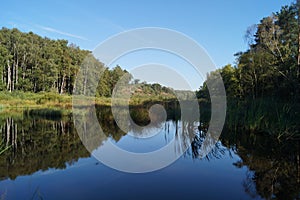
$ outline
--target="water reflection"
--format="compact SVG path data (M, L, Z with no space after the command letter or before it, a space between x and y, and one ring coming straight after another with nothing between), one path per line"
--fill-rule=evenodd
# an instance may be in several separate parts
M179 109L176 109L170 105L165 105L167 121L156 123L141 132L140 126L131 126L128 134L120 130L113 118L110 107L97 107L96 111L98 120L105 135L94 141L92 145L95 150L109 139L114 141L117 145L130 151L136 144L139 148L133 149L142 152L158 149L175 139L174 151L180 153L186 145L190 146L184 155L184 159L205 160L226 159L235 170L246 169L244 175L239 178L239 183L249 198L282 199L300 199L300 141L289 141L279 142L268 135L231 130L225 127L220 140L216 142L218 138L214 138L214 134L208 133L208 124L206 120L195 121L191 120L181 121ZM2 181L9 179L15 180L18 176L29 175L41 170L46 171L51 168L60 169L65 169L77 162L81 158L89 158L90 154L83 145L75 129L72 117L61 118L54 120L43 117L22 115L1 115L0 120L0 136L4 143L11 148L0 156L0 177ZM147 107L131 107L130 114L137 124L141 126L148 125L150 120ZM198 162L192 165L186 165L184 175L188 177L199 179L199 170L208 170L199 167ZM204 142L216 144L210 153L203 159L201 154ZM154 131L159 133L151 138L155 141L155 145L142 139L137 140L135 136L150 134ZM86 112L85 120L75 122L80 124L83 130L88 130L87 122L90 116ZM228 157L238 157L239 160L230 160ZM214 179L222 175L216 172ZM231 180L226 180L230 186ZM83 139L88 135L82 135Z
M239 155L240 160L234 163L233 164L238 168L245 166L248 168L243 184L245 191L253 198L260 196L266 199L300 199L300 163L299 159L300 151L300 145L299 141L287 141L281 142L277 140L273 139L269 135L248 133L234 133L227 132L227 134L223 134L222 137L223 144L227 144L228 147L233 148L235 152Z
M51 120L18 116L19 117L7 117L1 120L0 127L0 132L2 140L11 148L0 156L0 178L4 179L8 178L13 179L20 175L25 175L33 173L40 170L47 170L51 168L65 169L67 164L71 164L77 161L81 157L87 157L89 154L82 144L79 138L74 130L74 126L70 120L59 120L55 121Z
M134 146L139 144L146 145L152 139L152 146L157 148L150 151L144 154L139 154L135 151L131 152L125 149L119 148L115 145L113 143L108 136L109 130L106 130L105 124L100 124L95 121L94 111L93 107L76 110L75 125L79 135L87 149L98 159L103 163L110 167L123 171L136 173L139 172L147 172L159 169L167 166L177 160L185 151L190 145L192 140L195 135L194 131L198 125L195 120L187 121L190 119L180 120L175 120L175 130L170 134L174 136L167 145L161 146L157 145L156 134L159 137L170 133L163 128L170 125L169 120L167 117L171 115L167 109L162 116L161 106L152 107L149 110L144 107L136 107L131 110L131 119L119 120L117 123L119 128L124 126L127 134L123 136L128 140L129 136L133 136L133 137L127 146ZM119 106L113 113L122 116L128 112L127 108ZM140 121L149 121L147 115L151 122L142 127L130 121ZM177 116L173 116L170 118L177 118ZM104 111L101 108L99 112ZM141 140L143 139L150 139L148 140ZM111 116L109 112L108 116Z
M19 175L28 175L40 170L45 170L52 168L63 169L75 162L80 158L90 156L90 154L82 144L82 142L88 142L93 151L102 146L108 139L112 139L117 144L123 137L123 140L129 140L125 146L133 146L140 141L140 148L142 152L154 151L163 147L167 144L174 140L173 150L176 155L181 155L186 148L192 146L187 150L192 152L193 158L199 158L198 154L201 152L202 143L205 138L210 138L210 134L206 133L199 129L200 122L192 121L180 121L180 110L177 104L171 103L167 103L163 105L167 110L166 114L167 122L162 121L160 116L153 109L149 116L148 108L152 106L150 104L145 107L130 107L130 113L132 118L138 125L142 125L147 127L142 129L141 126L130 126L130 130L126 133L121 130L113 119L110 107L102 106L96 107L97 118L105 135L99 135L97 131L87 131L93 129L88 123L91 117L87 111L81 120L73 122L72 117L56 118L46 115L38 115L37 111L32 112L24 111L24 114L1 116L0 127L1 138L7 146L11 146L10 150L1 155L0 168L0 176L2 180L8 178L14 179ZM79 138L73 123L79 123L83 133ZM133 138L138 136L153 138L155 140L138 141ZM85 141L85 138L92 138L92 140ZM147 149L147 145L152 146L152 149ZM154 122L149 125L150 118ZM216 142L212 138L207 141ZM159 136L154 137L153 133L155 133ZM213 157L218 153L212 153Z

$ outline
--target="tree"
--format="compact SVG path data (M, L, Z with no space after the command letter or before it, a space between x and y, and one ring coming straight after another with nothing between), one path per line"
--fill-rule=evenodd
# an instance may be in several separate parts
M239 83L239 81L237 77L237 71L234 67L229 64L229 65L224 66L220 71L225 87L227 97L231 97L235 98L240 96L239 95L241 89Z
M298 98L299 94L300 81L299 76L299 61L300 57L299 46L299 4L299 0L297 4L282 7L280 11L262 19L259 24L251 26L247 29L245 37L249 45L248 51L237 53L237 64L233 67L229 65L217 70L221 75L223 79L228 97L241 98L245 99L250 98L255 99L263 97ZM214 80L214 72L211 72L197 94L199 98L209 98L207 85L208 81Z

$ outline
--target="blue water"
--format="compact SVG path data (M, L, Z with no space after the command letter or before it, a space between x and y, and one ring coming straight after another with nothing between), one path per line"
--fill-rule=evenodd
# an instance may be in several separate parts
M0 182L0 190L6 199L39 199L40 196L44 199L189 199L193 198L200 199L221 199L225 198L234 199L251 199L246 195L242 184L247 172L246 168L237 169L232 163L238 161L239 157L235 155L231 158L227 152L222 159L204 160L192 160L188 158L181 158L171 165L161 170L143 174L131 174L117 171L105 166L95 159L91 157L81 159L77 162L63 170L49 169L45 171L39 171L31 175L17 177L16 180L5 180Z
M42 171L38 171L30 175L20 175L14 180L8 179L0 181L0 192L4 199L225 199L252 199L245 192L243 184L249 171L246 167L238 168L232 164L241 159L233 151L222 146L226 152L219 158L214 158L192 159L188 152L179 159L169 166L160 170L148 173L136 174L121 172L110 168L104 165L93 157L81 158L77 161L71 164L66 164L66 169L56 169L52 168ZM141 149L141 145L137 148L130 148L128 145L132 145L136 139L131 136L126 136L119 141L119 147L127 146L129 150L134 150Z

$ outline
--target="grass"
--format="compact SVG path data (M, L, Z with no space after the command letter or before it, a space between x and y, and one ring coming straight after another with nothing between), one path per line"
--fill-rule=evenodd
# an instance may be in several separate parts
M72 95L60 95L56 93L52 92L44 92L36 93L16 91L12 92L6 92L0 91L0 112L2 116L10 115L14 113L20 116L20 115L24 114L31 117L36 116L42 117L44 118L55 119L70 115L72 113L73 99ZM170 95L150 95L136 94L131 97L129 103L127 100L120 98L113 101L119 105L128 105L132 106L141 105L145 105L152 102L159 102L169 100L173 100L174 97ZM76 104L82 106L82 107L89 106L92 104L103 106L112 106L112 99L108 97L90 97L82 96L84 97L77 96L76 100Z
M278 140L285 139L295 139L300 137L299 129L299 125L298 121L300 116L300 104L297 102L288 102L281 101L277 99L259 99L254 101L238 102L229 102L228 107L226 121L226 125L233 130L238 130L243 129L248 132L255 133L265 133L269 135L277 137Z
M36 93L16 91L12 92L6 92L0 91L0 111L7 108L51 108L72 109L72 95L60 95L56 93L50 92L44 92ZM175 98L171 95L151 95L153 96L145 95L134 95L129 102L130 105L140 105L145 102L154 101L162 101ZM111 105L111 98L107 97L84 97L83 102L78 102L85 106L90 102L85 100L90 100L95 102L95 104L102 105ZM117 102L125 105L129 103L123 99L116 99Z
M33 93L16 91L14 92L2 92L4 91L0 92L0 104L4 107L17 107L21 108L32 107L51 107L55 106L62 107L68 106L71 102L71 96L65 95L60 95L53 93Z
M71 109L72 107L72 96L70 95L60 95L56 93L50 92L42 92L38 93L24 92L17 91L13 92L5 92L1 91L0 94L0 111L9 108L9 109L14 108L50 108ZM96 98L90 98L96 101L94 103L102 105L106 105L110 104L110 98L103 97L100 97Z

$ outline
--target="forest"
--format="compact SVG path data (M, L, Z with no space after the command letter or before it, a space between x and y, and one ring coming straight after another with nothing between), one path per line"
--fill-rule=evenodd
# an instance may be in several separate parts
M111 97L113 89L120 78L128 72L119 66L110 69L94 57L89 50L83 50L74 44L69 44L68 40L55 40L37 35L32 32L24 33L15 28L11 29L5 28L0 29L0 91L13 92L29 92L33 93L46 92L50 92L58 94L65 94L72 95L74 90L76 77L81 66L84 65L84 59L88 59L91 65L95 65L103 73L97 87L96 96L103 97ZM143 82L140 87L141 92L150 95L158 95L161 93L172 93L171 89L156 83L150 84ZM131 76L128 81L137 84L140 80L133 80Z
M283 141L291 139L299 139L300 135L299 130L300 107L299 103L300 73L300 51L299 47L300 39L299 10L296 3L287 6L283 6L280 11L262 19L257 25L253 25L248 28L245 35L245 41L249 44L249 49L244 52L235 53L236 59L235 65L228 65L207 74L207 79L196 93L197 97L203 101L209 104L210 100L207 84L209 82L213 83L217 73L221 74L225 87L227 99L227 110L225 126L233 132L246 132L250 134L264 134L268 136Z
M209 97L208 89L206 85L208 81L213 81L216 71L221 74L225 86L227 98L243 100L248 99L271 98L277 98L289 100L299 98L300 77L300 38L299 11L296 4L282 7L280 11L262 19L259 24L250 26L247 30L245 36L245 41L249 44L249 49L244 52L239 52L235 54L237 63L233 66L229 64L207 75L207 80L197 92L197 97L206 99Z

